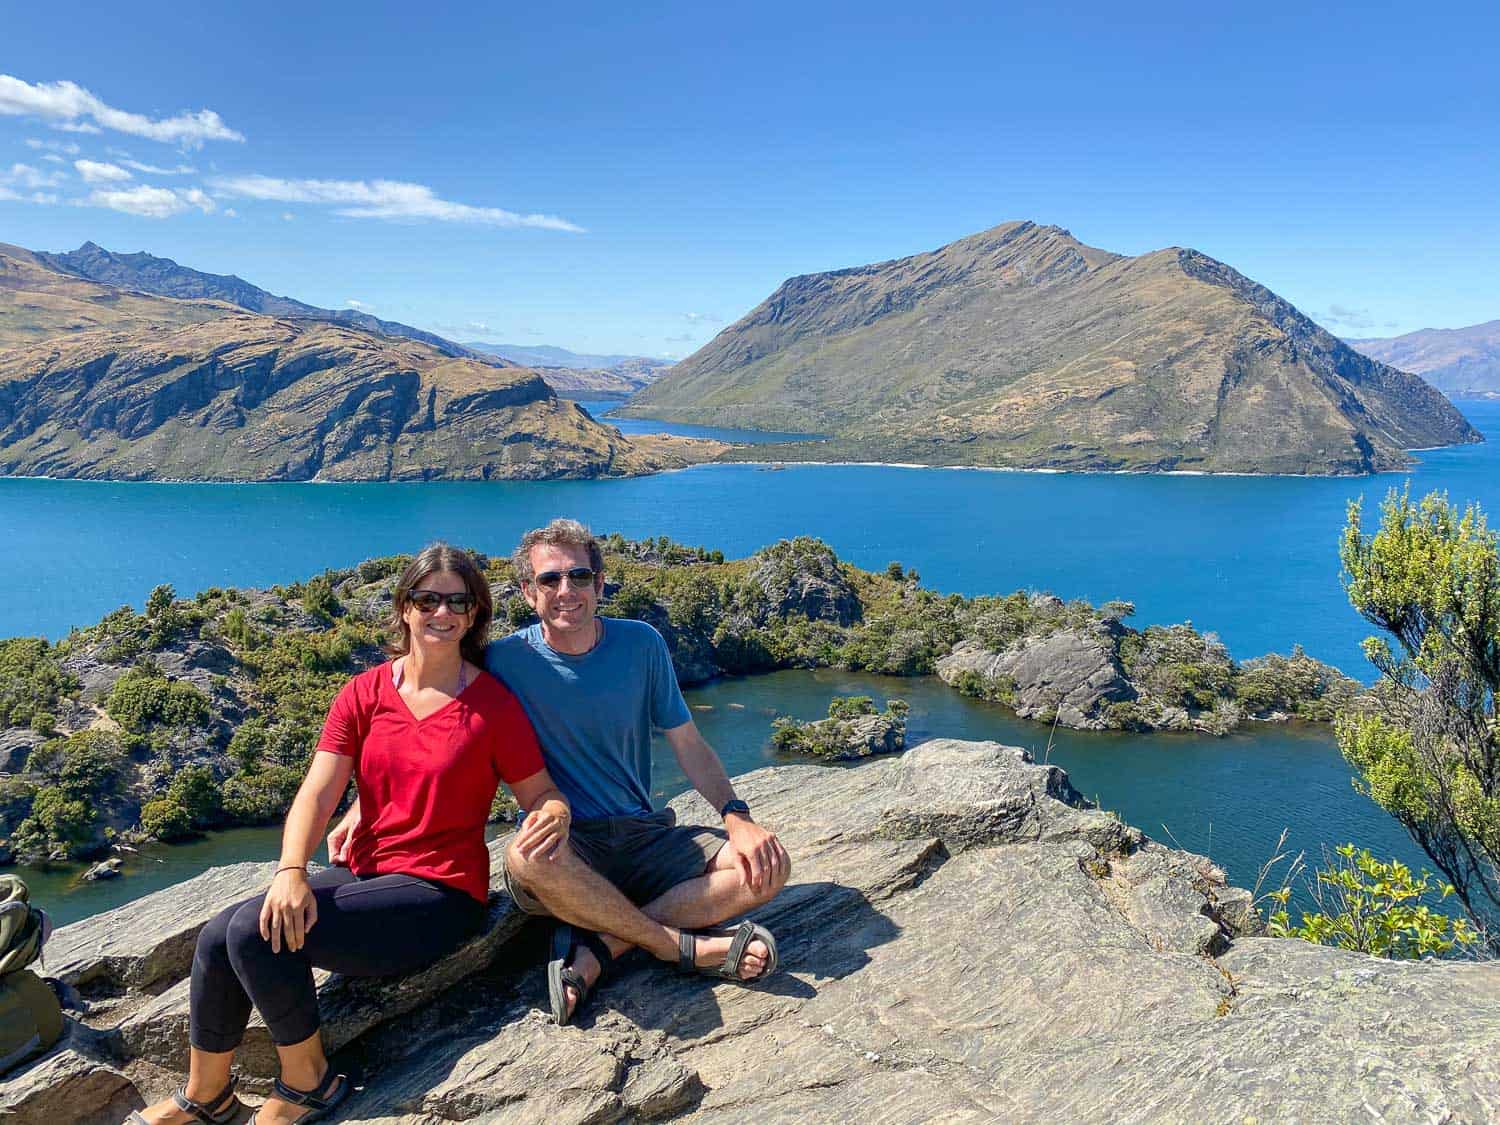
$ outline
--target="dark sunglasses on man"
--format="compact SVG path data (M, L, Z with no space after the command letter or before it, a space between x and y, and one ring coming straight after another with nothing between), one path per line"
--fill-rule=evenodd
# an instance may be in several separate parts
M422 613L430 614L436 612L440 604L446 604L453 614L466 614L474 608L476 603L473 595L466 592L444 594L436 591L419 589L410 591L407 597L408 602Z
M580 566L561 571L550 570L537 573L533 579L537 585L551 589L559 587L565 576L574 588L592 584L596 573L591 567Z

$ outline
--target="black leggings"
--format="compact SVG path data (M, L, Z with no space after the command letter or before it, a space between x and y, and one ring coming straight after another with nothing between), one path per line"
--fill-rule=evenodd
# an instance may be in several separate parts
M317 919L300 950L274 953L258 929L263 893L227 908L205 926L198 939L191 975L190 1042L195 1048L215 1053L233 1050L241 1042L253 1004L266 1023L274 1043L284 1046L302 1042L320 1027L312 969L316 967L351 976L380 976L404 973L433 961L482 929L487 908L465 892L410 875L393 874L360 878L341 866L320 871L309 880L317 900Z

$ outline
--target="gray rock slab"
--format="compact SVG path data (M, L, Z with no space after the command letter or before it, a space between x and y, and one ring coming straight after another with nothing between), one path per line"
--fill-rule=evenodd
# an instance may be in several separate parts
M1110 648L1098 638L1084 633L1065 630L1041 637L1029 637L997 654L974 641L960 642L951 653L939 660L935 670L949 684L967 670L989 679L1007 678L1014 686L1014 709L1021 718L1055 718L1060 725L1075 729L1105 729L1107 724L1101 711L1108 702L1133 700L1137 694Z
M81 1051L66 1038L57 1048L24 1070L0 1080L0 1120L10 1125L116 1125L133 1110L143 1107L145 1103L136 1088L124 1074L96 1058Z
M90 918L57 929L46 947L45 971L87 991L90 985L106 984L153 992L188 976L199 930L227 905L266 889L274 875L275 863L246 862L218 868Z

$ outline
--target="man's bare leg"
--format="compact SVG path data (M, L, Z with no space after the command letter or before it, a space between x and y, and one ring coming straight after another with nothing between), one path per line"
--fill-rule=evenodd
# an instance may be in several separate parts
M677 884L640 909L649 918L677 929L694 929L710 926L747 912L770 901L785 885L786 872L779 880L772 880L758 893L742 881L731 846L726 844L715 856L704 875ZM732 938L698 938L695 947L695 964L706 967L722 964L728 953ZM739 967L739 979L749 980L759 976L766 966L770 951L759 940L749 943ZM591 987L601 971L598 961L586 947L580 947L574 955L573 966ZM633 945L608 930L599 930L601 939L614 957L622 956ZM569 1013L576 1002L575 991L568 987Z

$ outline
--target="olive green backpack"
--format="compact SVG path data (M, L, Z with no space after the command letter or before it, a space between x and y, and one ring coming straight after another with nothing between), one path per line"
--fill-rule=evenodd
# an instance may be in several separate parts
M18 876L0 874L0 1074L47 1050L60 1039L63 1031L63 1020L58 998L51 987L27 968L40 955L51 928L45 913L29 904L26 885Z

